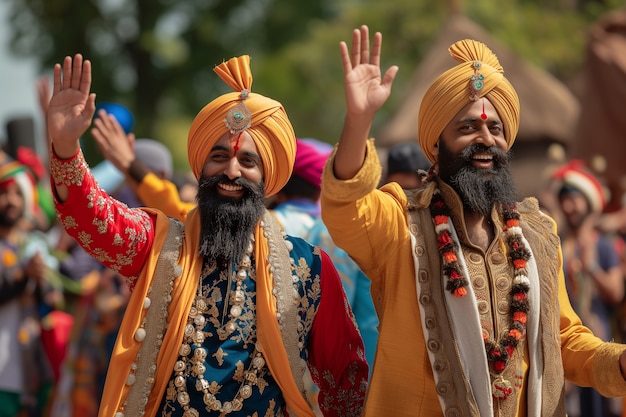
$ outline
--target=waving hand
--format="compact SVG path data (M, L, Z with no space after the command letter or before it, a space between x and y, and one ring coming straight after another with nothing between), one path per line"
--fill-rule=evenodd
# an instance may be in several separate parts
M370 50L369 29L364 25L352 32L352 47L350 52L345 42L340 42L340 50L344 73L344 85L347 108L342 134L334 161L333 169L336 177L344 180L353 178L361 167L365 157L366 143L374 116L390 96L392 84L398 70L398 66L391 66L381 77L380 60L382 45L382 35L378 32L374 35L372 48Z
M91 62L83 59L82 55L76 54L73 58L68 56L64 59L62 69L60 64L55 64L54 71L53 91L47 110L47 128L49 137L54 147L54 151L59 158L70 158L77 152L79 145L79 139L89 127L95 111L95 94L90 93L91 81Z
M352 48L350 52L345 42L340 42L340 49L344 72L344 79L346 99L349 113L357 115L373 115L386 101L390 95L392 83L398 70L397 66L390 67L381 79L380 58L382 43L382 36L380 32L375 33L371 50L370 51L369 30L364 24L360 29L354 29L352 36Z

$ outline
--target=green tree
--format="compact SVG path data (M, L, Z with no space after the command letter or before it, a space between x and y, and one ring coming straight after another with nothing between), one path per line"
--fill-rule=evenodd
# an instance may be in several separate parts
M383 67L395 64L400 66L391 99L376 118L374 130L385 122L401 101L415 70L451 13L463 13L520 56L549 71L568 85L576 76L582 65L587 30L590 24L607 11L623 6L623 0L486 0L435 2L427 0L310 0L304 1L280 0L93 0L82 2L67 0L10 0L12 7L13 50L18 54L37 57L46 70L66 55L80 51L94 63L94 89L100 101L117 101L128 105L137 117L137 134L154 138L169 144L179 164L186 164L185 141L190 120L204 104L227 89L212 73L213 66L224 59L245 53L251 55L254 76L253 90L277 99L285 105L297 135L314 137L334 144L340 133L344 110L342 72L338 49L339 40L350 41L350 30L364 24L384 34Z
M114 101L127 105L133 112L136 119L135 130L139 136L147 136L162 140L160 132L164 127L163 120L190 119L205 104L227 88L211 71L217 63L234 56L246 53L256 57L263 56L264 51L280 49L287 43L307 36L305 29L309 20L330 18L335 11L331 6L332 0L297 2L285 0L95 0L78 2L70 0L9 0L11 5L12 49L18 55L36 57L43 69L49 69L66 56L79 52L92 61L93 73L93 90L97 95L97 101ZM90 141L85 141L87 158L92 160L99 158ZM177 145L186 138L186 133L176 129L170 129L178 138L172 145Z

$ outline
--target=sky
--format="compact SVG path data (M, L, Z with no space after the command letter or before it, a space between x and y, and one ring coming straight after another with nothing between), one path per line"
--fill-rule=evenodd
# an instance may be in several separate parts
M38 75L34 60L20 59L10 54L8 45L10 38L8 15L9 3L0 0L0 143L4 144L7 135L6 130L6 123L14 117L34 117L36 126L40 127L42 123L37 102L37 94L35 84Z

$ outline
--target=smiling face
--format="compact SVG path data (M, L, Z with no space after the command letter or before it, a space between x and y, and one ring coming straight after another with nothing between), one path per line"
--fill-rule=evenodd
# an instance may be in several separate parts
M487 99L483 98L464 107L445 128L434 151L438 158L439 174L443 181L451 185L461 197L467 209L488 216L495 202L509 205L514 204L517 198L514 183L508 167L509 158L508 147L504 134L504 127L495 108Z
M480 144L487 148L495 146L505 151L509 148L504 133L504 126L495 108L488 99L482 98L475 102L471 102L458 112L452 120L445 128L442 132L440 140L445 141L447 148L454 154L458 155L466 148L475 144ZM477 168L489 169L493 167L492 157L487 153L476 153L472 159L472 165ZM440 148L434 147L433 154L438 155Z
M255 144L251 136L245 131L235 137L228 134L223 135L216 143L209 154L203 168L202 175L206 177L215 177L221 175L226 177L231 181L219 183L217 187L217 193L224 197L235 199L239 199L243 197L245 191L243 187L232 182L240 178L247 180L252 183L256 184L260 184L263 178L263 165Z

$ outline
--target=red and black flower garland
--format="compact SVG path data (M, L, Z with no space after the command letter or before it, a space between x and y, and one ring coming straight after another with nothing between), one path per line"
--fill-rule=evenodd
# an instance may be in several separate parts
M529 306L527 294L530 288L526 267L531 254L524 242L519 224L520 213L513 207L502 207L502 213L504 224L504 238L507 246L508 256L514 270L514 276L510 294L510 322L509 329L499 341L488 339L484 334L484 340L487 358L491 372L499 376L506 367L520 341L524 336L526 328ZM430 209L437 236L437 243L442 259L442 269L444 277L447 277L446 289L457 298L464 297L467 293L468 279L465 277L458 261L459 245L452 237L450 227L450 211L437 189L431 200Z

